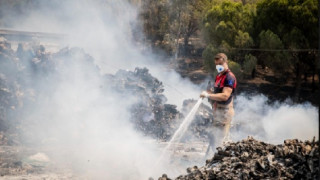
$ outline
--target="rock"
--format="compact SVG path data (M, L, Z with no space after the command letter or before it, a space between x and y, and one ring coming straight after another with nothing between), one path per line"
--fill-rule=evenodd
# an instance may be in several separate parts
M32 155L27 158L32 161L45 162L49 162L50 160L48 156L46 154L42 153L39 153Z
M162 177L158 178L158 180L170 180L172 179L168 178L166 174L163 174Z

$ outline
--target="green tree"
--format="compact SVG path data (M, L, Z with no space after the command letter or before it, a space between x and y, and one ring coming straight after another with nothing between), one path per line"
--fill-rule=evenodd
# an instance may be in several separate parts
M214 56L218 53L220 52L216 49L214 47L212 44L209 44L205 50L204 50L202 55L204 59L204 63L206 70L210 72L214 72L216 68L215 69Z
M253 19L255 15L255 4L250 4L242 5L244 3L225 0L226 1L213 1L212 6L209 10L205 13L203 22L204 28L203 27L204 34L208 44L212 44L213 47L229 54L227 55L239 63L244 59L245 52L241 51L243 48L247 48L253 46L253 40L250 34L253 28Z
M141 7L142 11L140 15L142 20L143 27L144 33L147 39L150 40L152 45L154 45L158 41L162 42L164 38L169 29L169 10L167 2L167 0L160 0L156 1L150 0L143 0L142 3Z
M235 37L235 41L234 39L235 45L235 46L240 48L245 47L249 47L253 45L253 40L250 36L248 32L242 32L240 29Z
M263 41L259 43L260 48L278 49L276 48L288 49L287 53L279 53L275 52L263 53L264 57L267 54L269 58L273 58L274 63L281 63L279 64L273 64L272 67L278 69L280 65L286 64L282 68L283 72L294 71L295 73L296 88L295 99L298 100L301 87L301 78L303 73L311 70L315 72L316 71L311 69L315 68L316 49L318 49L319 36L318 19L318 0L307 0L303 1L299 0L263 0L257 3L257 15L254 21L256 26L253 36L259 41ZM270 43L281 42L281 44L276 43L277 46L267 45L267 47L263 47L268 42ZM269 29L274 35L266 33ZM268 35L273 39L268 40L266 39ZM264 61L269 62L269 59ZM286 56L281 56L282 54Z
M182 37L184 40L184 47L188 46L189 38L197 32L200 28L204 10L209 4L209 0L161 0L157 1L147 0L143 0L141 7L142 10L141 15L141 19L143 23L144 33L147 39L151 41L153 45L157 42L161 44L164 49L170 49L177 54L179 54L179 41Z
M234 74L236 76L237 80L241 80L243 77L242 71L241 69L241 65L236 62L229 60L228 63L228 65L230 69Z
M243 65L244 74L250 74L253 79L255 77L255 73L257 62L257 58L251 54L247 54L246 56L245 54L245 59Z
M260 62L263 66L267 66L270 67L275 70L281 72L282 72L287 69L283 69L284 66L288 65L288 59L286 56L285 52L281 51L284 47L284 46L280 38L270 30L266 30L268 31L262 31L259 35L260 44L259 45L260 49L264 50L268 50L272 49L275 51L263 51L260 55L261 60Z
M199 30L201 25L201 22L203 15L202 15L209 3L209 0L172 0L170 4L170 18L169 35L175 42L175 48L176 54L179 54L179 41L182 37L184 39L183 43L184 47L187 47L189 40L189 38Z
M251 54L249 54L245 56L245 60L243 66L244 71L250 73L254 70L257 64L257 58Z

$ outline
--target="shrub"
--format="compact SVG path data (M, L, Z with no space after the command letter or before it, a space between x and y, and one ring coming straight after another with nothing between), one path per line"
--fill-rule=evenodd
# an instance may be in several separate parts
M228 64L229 68L235 75L237 79L242 79L242 73L240 64L237 63L233 61L229 60L228 62L229 62Z
M249 74L251 74L254 69L255 69L257 62L257 58L254 56L250 54L246 55L245 54L245 59L243 65L243 67L244 73Z
M210 72L214 72L216 68L215 69L214 56L218 53L217 49L214 48L212 44L208 45L204 51L203 50L202 56L204 60L204 66L206 70Z

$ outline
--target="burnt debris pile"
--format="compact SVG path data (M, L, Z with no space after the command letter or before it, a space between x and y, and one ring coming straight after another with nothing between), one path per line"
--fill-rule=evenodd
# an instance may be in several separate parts
M22 117L26 117L30 112L30 110L36 110L39 105L39 97L44 97L49 98L56 89L53 84L60 81L64 75L63 72L67 71L71 63L77 64L76 60L86 62L86 68L97 68L93 63L93 58L85 54L84 51L78 48L65 48L56 53L47 52L44 46L37 43L20 43L15 51L10 43L4 38L0 36L0 132L2 132L2 138L0 138L0 144L13 144L18 142L17 135L14 130L21 127L21 123L24 121ZM7 136L15 137L13 139ZM32 109L29 107L35 107Z
M249 136L247 139L237 142L232 142L223 147L218 147L217 151L213 157L206 161L206 165L200 168L196 166L187 169L187 175L182 175L176 178L178 180L201 179L319 179L319 141L312 140L303 142L296 139L289 140L285 140L284 144L276 145L269 144L256 140Z
M107 76L109 82L104 84L111 84L113 89L122 94L130 94L130 96L138 97L136 103L131 106L131 113L132 115L131 120L135 126L135 128L147 135L160 140L169 140L186 114L188 114L197 101L191 99L183 101L183 106L181 112L178 111L176 105L166 104L167 99L163 93L164 91L164 85L156 78L152 76L147 68L135 68L134 71L119 70L115 75ZM212 111L210 107L203 104L201 104L187 133L184 137L189 140L191 136L199 139L207 139L207 132L206 130L213 120ZM125 97L129 99L133 97Z
M58 86L62 81L66 81L80 75L82 79L91 80L97 80L101 83L100 87L95 87L101 90L107 98L110 91L119 93L122 101L130 103L130 109L131 115L130 120L136 129L146 135L161 140L168 140L177 128L183 117L196 101L192 100L188 100L184 103L183 113L178 111L176 105L166 103L167 99L164 94L164 84L151 74L147 68L136 68L132 71L126 70L119 70L114 74L109 74L101 75L99 67L95 65L94 59L79 48L64 48L55 53L47 51L45 47L37 43L20 43L14 51L10 44L5 38L0 38L0 131L6 131L11 128L16 128L23 120L30 112L30 108L37 109L43 99L50 99L53 94L62 90ZM203 130L211 118L210 111L202 105L197 113L195 122L190 129L199 136L203 136ZM77 75L73 72L82 72Z
M192 137L206 141L208 139L208 135L209 131L208 132L208 127L211 127L213 124L213 120L214 120L211 107L208 106L202 103L197 111L191 124L189 128L185 137L189 139ZM181 109L182 114L187 114L197 102L196 100L189 99L183 101L183 105L182 110Z
M19 70L18 67L18 59L15 55L15 52L11 48L11 44L7 42L6 38L0 37L0 133L0 144L10 144L5 134L1 132L1 131L5 131L9 129L8 120L12 115L14 111L19 104L18 98L21 94L19 90L19 86L17 82L17 78Z
M176 105L166 104L167 99L163 93L164 91L164 87L162 83L156 78L152 76L147 68L136 68L132 71L119 70L115 75L111 76L106 76L109 82L105 84L110 84L113 89L125 96L128 95L126 98L132 100L136 103L131 105L130 112L131 110L131 121L134 125L136 129L142 132L146 135L156 138L156 139L167 140L170 138L175 128L176 123L183 115L177 110Z

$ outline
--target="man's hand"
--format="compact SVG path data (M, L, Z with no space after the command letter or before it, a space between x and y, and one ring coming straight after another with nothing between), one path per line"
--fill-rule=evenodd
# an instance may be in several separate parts
M200 98L208 98L209 97L209 93L207 91L203 91L200 95Z

